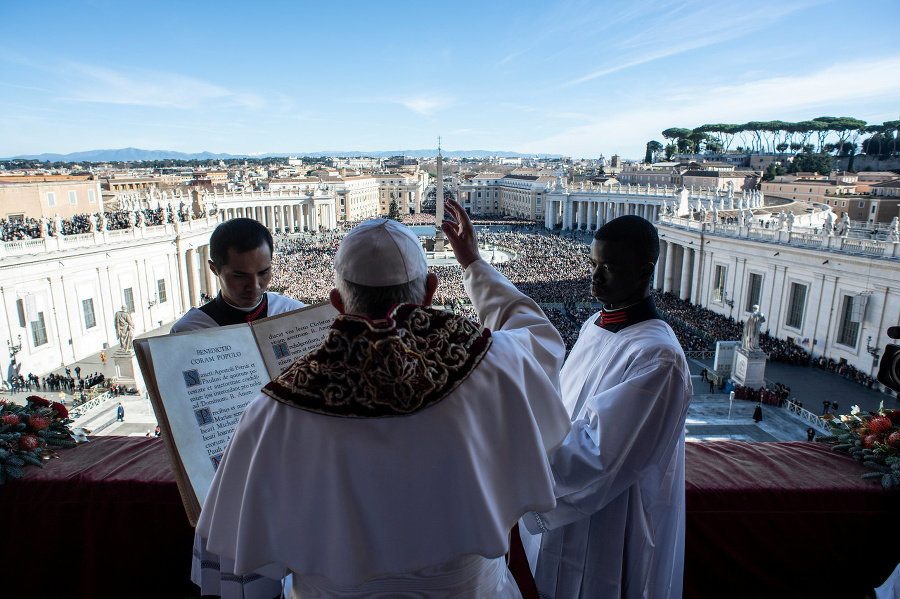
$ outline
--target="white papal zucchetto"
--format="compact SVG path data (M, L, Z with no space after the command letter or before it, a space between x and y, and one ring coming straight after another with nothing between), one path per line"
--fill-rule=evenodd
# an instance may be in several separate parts
M334 258L334 266L336 273L346 281L357 284L374 287L383 287L403 284L427 274L427 265L424 251L418 239L408 227L393 220L385 219L373 219L360 224L344 237Z

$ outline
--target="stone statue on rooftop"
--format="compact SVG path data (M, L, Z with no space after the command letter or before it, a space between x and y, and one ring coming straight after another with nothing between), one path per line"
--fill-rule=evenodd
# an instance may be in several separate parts
M898 217L894 216L891 222L889 229L889 235L890 241L896 243L900 243L900 225L898 225Z
M741 209L741 224L746 227L750 227L752 223L752 216L753 218L752 212L748 209Z
M792 211L787 213L787 228L788 232L791 232L793 228L795 219L794 213Z
M833 236L834 232L834 216L832 212L828 211L824 219L823 224L823 233L827 236Z
M850 225L850 221L849 216L844 212L841 218L837 225L836 232L840 237L846 237L849 235Z

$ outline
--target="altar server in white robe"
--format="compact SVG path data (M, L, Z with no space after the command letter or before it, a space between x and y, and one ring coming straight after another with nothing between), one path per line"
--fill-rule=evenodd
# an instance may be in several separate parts
M193 330L245 323L302 308L305 304L297 300L266 291L272 277L273 238L268 229L257 221L247 218L234 218L219 224L210 237L208 267L218 280L220 291L212 300L197 308L192 308L173 325L170 332L175 333Z
M556 599L677 598L682 594L684 543L684 424L693 389L685 356L672 330L657 314L650 293L651 278L660 251L656 228L644 219L631 215L614 219L598 230L591 246L591 294L604 304L601 311L587 320L561 372L562 397L571 418L571 430L562 446L550 458L556 484L557 508L546 513L538 510L523 517L523 525L536 537L521 531L533 567L539 544L535 578L540 596Z
M293 597L335 597L518 598L521 594L504 561L513 524L531 509L550 510L555 504L548 454L560 445L571 427L558 393L558 372L565 350L560 336L536 304L479 257L474 228L458 203L447 201L455 222L445 221L443 228L464 271L464 284L484 325L430 306L438 278L428 273L422 246L408 228L391 220L366 221L345 236L335 257L336 285L330 300L340 312L320 348L288 367L247 407L212 482L197 525L192 578L205 594L247 593L231 579L265 576L253 585L255 596L278 595L278 579L291 572ZM222 557L220 569L209 567L203 556L211 553Z

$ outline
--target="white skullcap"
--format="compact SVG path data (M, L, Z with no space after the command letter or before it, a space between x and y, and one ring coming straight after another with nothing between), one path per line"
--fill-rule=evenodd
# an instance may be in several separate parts
M373 219L360 224L344 237L334 258L334 267L337 274L346 281L357 284L374 287L383 287L403 284L419 278L427 273L427 265L424 251L417 237L405 226L393 220L385 219Z

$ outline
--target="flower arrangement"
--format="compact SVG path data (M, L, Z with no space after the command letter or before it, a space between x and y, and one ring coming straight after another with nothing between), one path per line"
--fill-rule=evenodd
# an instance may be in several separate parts
M71 421L65 406L58 402L51 402L39 396L33 395L26 398L27 404L23 406L0 400L0 485L10 479L19 478L24 475L24 467L28 465L43 467L43 460L56 455L48 446L65 447L74 447L76 443L72 438L72 432L68 425Z
M882 402L877 413L868 412L864 413L856 406L852 407L851 414L829 421L830 435L815 437L816 442L836 443L831 450L845 452L874 471L861 475L865 479L879 479L884 488L900 485L900 410L885 410Z

